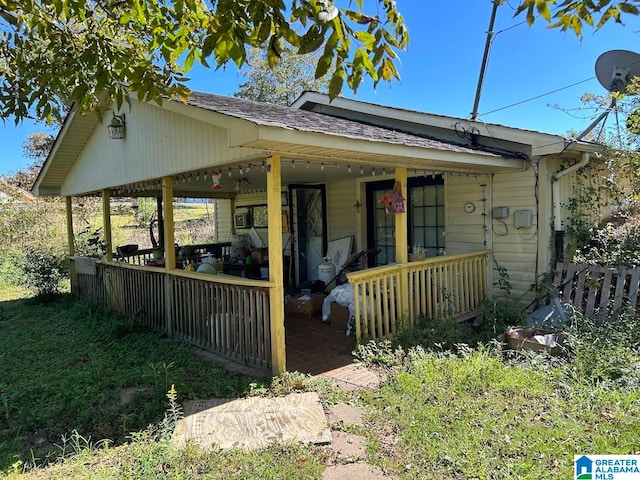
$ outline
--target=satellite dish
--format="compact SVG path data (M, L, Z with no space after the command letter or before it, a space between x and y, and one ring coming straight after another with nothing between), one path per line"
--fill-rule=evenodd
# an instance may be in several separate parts
M610 92L614 92L623 93L634 76L640 77L640 54L631 51L623 50L611 50L600 55L596 61L595 66L596 77L602 86Z

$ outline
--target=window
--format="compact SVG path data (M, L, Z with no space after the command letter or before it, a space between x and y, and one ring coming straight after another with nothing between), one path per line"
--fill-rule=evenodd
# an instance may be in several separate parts
M249 228L253 227L258 228L268 228L268 213L266 205L255 205L253 206L241 207L241 209L234 214L234 222L236 228Z
M408 179L408 192L404 193L407 201L409 247L418 246L422 247L428 257L443 255L445 247L445 235L444 179L440 174L434 177L413 177ZM375 259L369 258L370 265L381 265L395 262L395 215L386 213L384 206L377 202L382 195L393 188L394 180L389 181L369 182L366 187L367 197L367 228L368 248L382 249Z

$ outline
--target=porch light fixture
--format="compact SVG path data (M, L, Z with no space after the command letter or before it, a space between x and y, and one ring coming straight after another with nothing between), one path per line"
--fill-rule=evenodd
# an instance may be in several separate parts
M109 136L110 139L124 139L125 137L126 123L125 114L117 115L114 112L111 122L108 126Z
M355 200L357 201L353 204L353 206L355 209L357 214L359 214L362 205L359 200Z

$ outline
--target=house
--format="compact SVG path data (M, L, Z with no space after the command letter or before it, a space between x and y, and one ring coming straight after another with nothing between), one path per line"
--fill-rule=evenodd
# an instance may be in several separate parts
M123 111L114 111L111 125L102 124L95 116L70 111L35 184L35 194L66 197L69 235L72 239L72 196L102 194L105 240L110 247L106 258L88 269L84 265L71 276L74 291L92 296L118 311L143 318L150 325L242 362L272 368L275 373L285 369L284 318L285 286L313 280L331 239L352 238L355 251L369 251L369 269L347 274L355 292L356 337L384 338L392 336L402 316L414 320L419 314L472 316L486 297L497 293L494 285L507 271L512 295L528 296L530 287L562 251L563 205L569 197L576 169L587 164L600 147L554 135L395 108L306 92L289 108L240 99L194 92L187 102L140 103L135 100ZM174 245L172 199L178 196L220 199L219 239L231 239L233 234L257 233L268 246L268 278L243 278L225 275L211 276L177 269L175 249L166 249L164 268L113 261L110 220L110 199L134 195L158 198L162 213L164 245ZM379 202L393 197L396 204Z
M0 177L0 203L16 202L19 204L30 204L36 201L34 196L29 192L10 183L6 180Z

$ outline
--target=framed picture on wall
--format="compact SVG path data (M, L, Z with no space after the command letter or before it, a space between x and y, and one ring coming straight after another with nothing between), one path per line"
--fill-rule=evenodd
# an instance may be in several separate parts
M247 221L247 217L246 213L235 213L234 216L234 222L235 228L247 228L248 226Z

